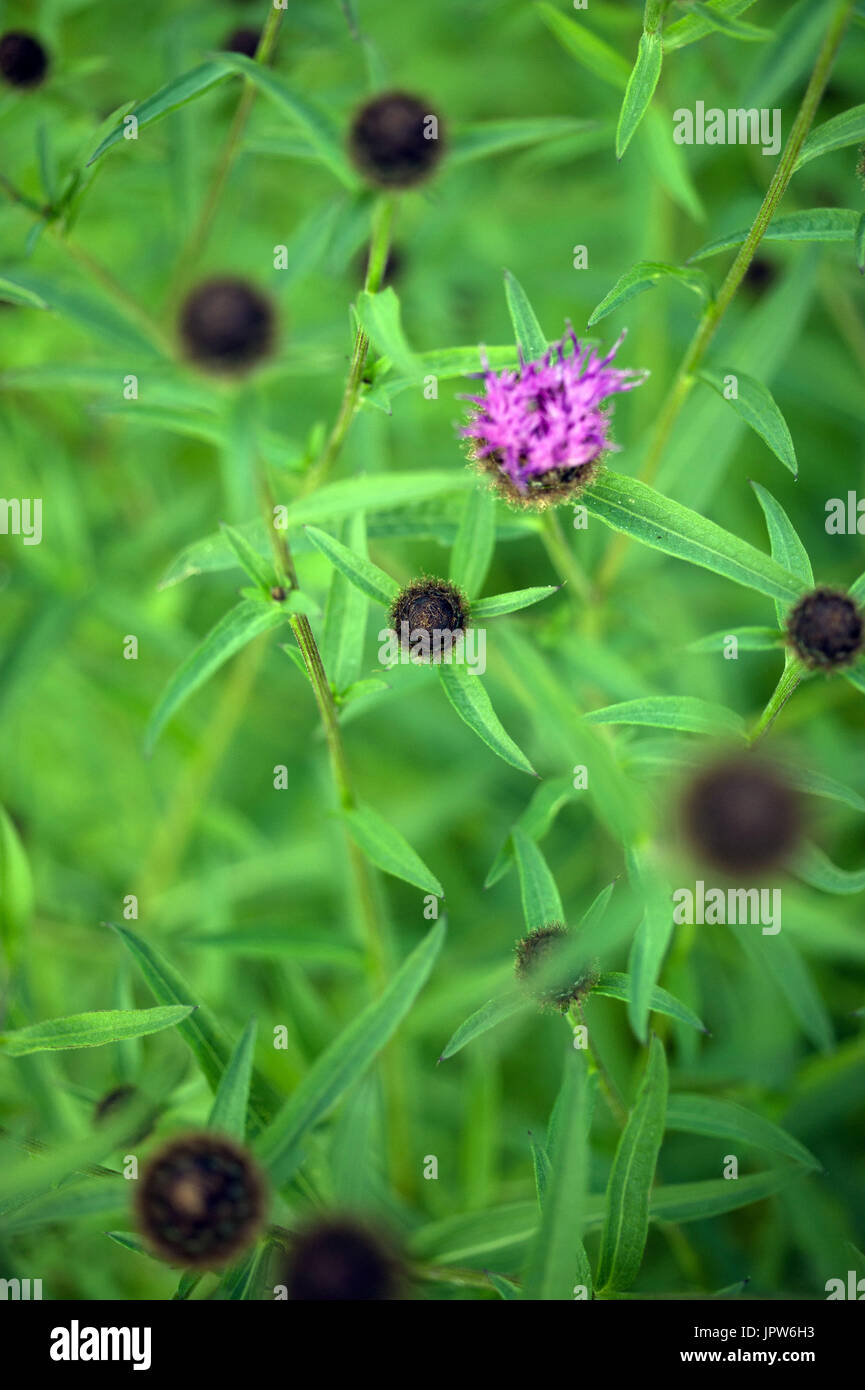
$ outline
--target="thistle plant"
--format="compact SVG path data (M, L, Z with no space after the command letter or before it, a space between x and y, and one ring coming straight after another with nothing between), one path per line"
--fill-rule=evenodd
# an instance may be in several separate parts
M0 441L0 1280L41 1276L49 1298L238 1301L825 1299L828 1278L864 1267L862 1112L865 610L862 479L863 15L853 0L647 0L644 5L505 4L477 19L484 60L466 65L465 6L447 3L397 24L394 0L144 8L135 25L103 0L32 6L9 0L0 34Z

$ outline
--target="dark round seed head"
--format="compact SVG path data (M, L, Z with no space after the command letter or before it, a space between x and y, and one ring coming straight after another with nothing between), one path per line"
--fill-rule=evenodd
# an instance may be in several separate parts
M412 644L412 634L424 632L429 640L431 652L447 652L465 629L469 614L469 604L459 589L448 581L431 577L424 577L401 590L392 603L389 618L391 628L396 631L403 649L408 650Z
M173 1139L150 1160L138 1183L135 1201L139 1229L150 1246L166 1260L185 1267L218 1268L252 1244L264 1220L266 1197L264 1182L249 1153L234 1142L213 1132L202 1132Z
M22 88L36 87L43 81L48 67L48 55L41 43L34 36L20 32L9 32L0 37L0 75L10 85Z
M93 1117L95 1125L116 1120L121 1112L135 1101L139 1093L135 1086L126 1084L115 1088L99 1100L94 1109ZM140 1143L153 1130L153 1120L145 1118L128 1137L125 1142L132 1144Z
M276 585L271 588L270 593L271 597L277 602L284 602L287 597L287 591L282 585Z
M799 658L810 668L822 667L828 669L847 666L853 663L862 652L864 635L862 614L859 607L849 595L843 592L821 587L805 594L787 616L787 631L789 640Z
M223 46L225 51L238 53L253 59L257 51L262 31L249 27L241 27L234 30L228 37Z
M399 1299L404 1285L404 1270L401 1260L388 1239L350 1217L331 1216L310 1223L295 1234L288 1254L284 1281L290 1299L308 1301L377 1301Z
M406 188L422 182L432 171L442 155L444 139L439 119L423 101L407 93L394 92L381 95L366 103L356 114L349 132L349 150L356 167L371 182L385 187Z
M770 289L777 277L777 270L775 264L766 257L755 256L749 265L744 278L744 283L757 297Z
M753 876L759 873L783 867L798 844L802 829L799 798L777 770L749 755L739 755L705 768L692 780L685 793L680 812L684 833L698 861L707 863L728 876Z
M593 969L589 968L575 975L565 959L562 978L549 977L557 957L563 955L571 936L562 923L553 922L533 930L516 944L515 974L517 978L542 1008L554 1008L565 1013L573 1003L578 1002L589 992L597 977Z
M204 368L215 372L238 374L249 369L270 353L275 333L275 316L270 301L259 291L239 278L224 277L209 280L190 292L181 309L179 330L187 355Z

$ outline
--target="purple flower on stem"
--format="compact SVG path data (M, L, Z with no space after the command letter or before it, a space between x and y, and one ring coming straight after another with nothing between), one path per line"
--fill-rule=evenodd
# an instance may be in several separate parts
M461 435L471 440L471 458L494 477L497 489L510 500L524 506L545 507L575 495L588 483L601 456L617 447L609 438L610 416L603 403L612 396L642 384L648 374L609 366L625 336L624 332L604 358L579 341L569 324L567 336L549 349L542 359L526 363L520 351L520 370L492 371L482 350L484 394L464 396L475 408Z

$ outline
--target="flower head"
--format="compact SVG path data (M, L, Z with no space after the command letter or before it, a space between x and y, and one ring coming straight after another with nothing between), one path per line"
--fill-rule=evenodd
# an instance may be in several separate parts
M229 1139L208 1131L172 1139L150 1160L137 1186L136 1201L139 1229L156 1252L173 1263L187 1267L212 1268L223 1265L253 1242L264 1219L266 1187L256 1165L245 1149Z
M41 42L30 34L19 32L8 32L0 38L0 75L10 85L22 88L37 87L44 79L48 66L48 56Z
M432 577L423 577L404 588L397 594L391 606L389 617L390 626L399 638L401 647L409 652L420 638L422 650L430 651L436 661L445 658L464 633L469 614L468 601L459 589L448 581Z
M821 587L804 594L787 617L787 630L788 638L798 657L810 668L832 669L851 665L862 652L865 633L862 614L857 604L847 593Z
M491 371L484 354L484 394L465 396L475 407L468 424L461 429L462 436L472 440L471 457L494 478L497 489L510 500L521 505L544 507L574 495L589 481L602 454L616 447L609 438L609 415L602 405L609 397L640 385L648 374L609 366L623 339L624 333L604 358L579 342L570 325L567 336L549 349L542 359L526 363L520 353L520 370Z
M367 102L355 115L349 134L349 150L355 166L371 183L388 188L405 188L417 185L430 174L442 155L444 143L438 118L425 103L413 95L398 91L383 94Z
M195 288L182 306L179 329L187 355L205 369L218 373L239 374L255 365L271 351L275 330L274 311L268 298L243 280L232 277L222 277L209 280Z
M591 989L597 977L593 968L575 974L565 957L562 962L563 972L560 978L550 980L550 970L557 957L564 955L570 936L563 923L553 922L534 929L517 943L515 969L516 977L542 1007L554 1008L564 1013L574 1003L578 1003Z
M750 875L783 867L799 843L802 831L801 811L797 795L775 767L756 759L752 754L738 754L714 763L701 770L686 789L680 811L684 832L698 860L708 863L729 876Z
M297 1232L293 1239L287 1263L285 1279L289 1299L308 1301L358 1301L391 1300L400 1297L404 1276L402 1263L395 1250L386 1239L351 1217L329 1216L315 1220Z

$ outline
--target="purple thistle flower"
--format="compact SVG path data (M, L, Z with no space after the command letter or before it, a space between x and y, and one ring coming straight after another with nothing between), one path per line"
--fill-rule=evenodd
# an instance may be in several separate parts
M648 374L609 366L624 338L624 332L604 358L579 342L569 323L567 336L550 348L542 359L526 363L520 351L520 370L492 371L482 349L484 394L464 396L475 407L468 424L461 429L461 436L472 440L472 459L496 476L497 485L508 498L524 505L547 505L573 495L588 482L601 455L617 447L609 438L610 417L602 405L609 397L642 384ZM569 342L573 351L565 355Z

